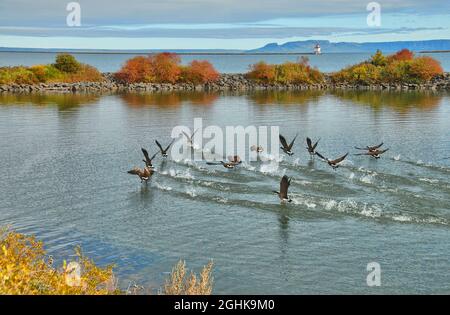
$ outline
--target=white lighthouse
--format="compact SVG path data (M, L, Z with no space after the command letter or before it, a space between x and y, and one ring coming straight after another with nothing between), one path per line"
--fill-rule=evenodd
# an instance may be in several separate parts
M321 48L319 44L317 43L314 48L314 52L316 55L320 55L321 53Z

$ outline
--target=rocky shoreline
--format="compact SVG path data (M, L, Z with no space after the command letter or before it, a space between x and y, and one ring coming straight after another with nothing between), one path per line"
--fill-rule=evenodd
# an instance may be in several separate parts
M342 83L336 84L332 82L329 75L325 75L325 82L321 84L260 84L246 78L244 74L221 74L217 82L201 85L197 85L185 83L167 84L163 83L144 83L124 84L114 79L111 73L103 73L104 81L100 82L56 83L44 83L32 85L22 84L0 85L0 93L23 93L56 92L62 93L67 92L130 92L134 91L139 92L193 91L233 91L290 90L381 90L403 91L406 90L421 90L444 91L450 90L450 73L446 73L431 80L431 82L422 84L396 83L387 84L359 85Z

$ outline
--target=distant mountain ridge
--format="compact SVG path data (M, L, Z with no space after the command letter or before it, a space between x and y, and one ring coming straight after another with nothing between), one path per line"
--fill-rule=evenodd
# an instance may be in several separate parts
M437 40L411 41L375 42L365 42L361 43L351 42L331 42L327 40L312 40L288 42L280 45L276 43L271 43L259 48L250 50L224 49L141 49L137 50L131 49L116 50L106 49L78 49L56 48L24 48L0 47L0 52L54 52L91 53L146 54L167 51L183 54L220 54L271 53L313 53L315 44L320 44L322 53L331 53L374 52L379 49L384 52L394 52L406 48L416 52L423 51L450 51L450 40L444 39Z
M331 42L327 40L313 40L289 42L279 45L276 43L270 43L260 48L246 51L253 53L285 53L299 52L306 53L313 52L314 46L318 43L321 47L322 53L334 53L357 52L374 52L379 49L384 52L394 52L406 48L413 51L421 51L450 50L450 40L441 40L411 41L378 42L367 42L363 43L349 42Z

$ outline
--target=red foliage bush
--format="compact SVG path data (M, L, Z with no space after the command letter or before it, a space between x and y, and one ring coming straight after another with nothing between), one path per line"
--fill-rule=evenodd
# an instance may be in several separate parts
M152 77L153 75L152 64L149 58L141 56L137 56L126 61L125 65L114 75L118 80L123 81L128 83L145 82L151 82Z
M196 84L203 84L216 81L219 77L219 73L215 69L211 63L207 61L200 61L194 60L188 66L183 68L182 77L182 81L191 83Z
M393 55L390 57L394 60L400 61L411 60L414 58L414 53L411 51L407 49L403 49L397 52Z
M180 63L181 61L179 56L173 53L164 52L159 54L151 55L149 58L152 69L152 81L160 83L175 83L180 78L181 70Z

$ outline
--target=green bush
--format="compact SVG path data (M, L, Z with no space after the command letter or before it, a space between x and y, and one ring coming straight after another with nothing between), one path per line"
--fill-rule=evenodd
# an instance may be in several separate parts
M54 67L63 72L70 73L75 73L80 70L81 66L80 64L73 55L67 54L58 54L56 58L56 63L55 61Z
M0 68L0 84L34 84L39 82L39 81L35 74L28 68L21 66L15 67L6 67Z
M284 84L311 84L323 82L323 74L318 70L310 66L307 58L303 57L296 62L288 62L278 65L267 64L264 62L260 62L250 66L250 70L246 75L246 77L257 82L273 84L275 83Z
M102 75L96 68L89 65L79 63L73 56L66 54L61 54L56 57L56 64L36 65L29 67L20 66L12 67L4 67L0 68L0 84L32 84L52 82L62 82L66 83L77 82L95 82L102 81L103 79Z

